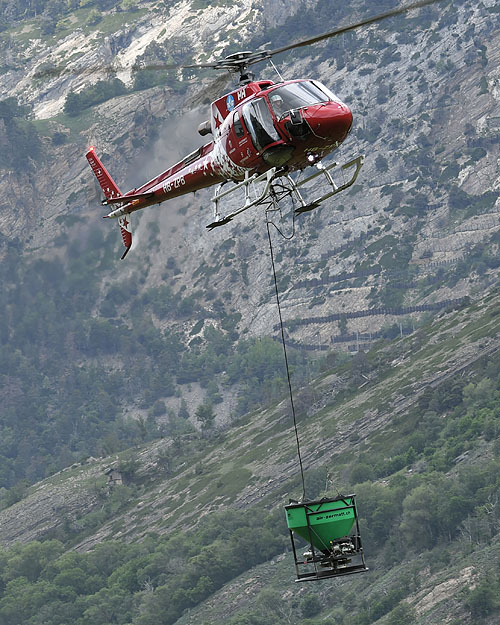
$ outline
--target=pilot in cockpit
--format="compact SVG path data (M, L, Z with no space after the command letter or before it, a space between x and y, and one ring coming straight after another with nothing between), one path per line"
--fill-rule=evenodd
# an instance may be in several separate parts
M287 109L285 103L283 99L279 93L274 93L276 94L271 93L269 97L273 110L278 120L283 116Z

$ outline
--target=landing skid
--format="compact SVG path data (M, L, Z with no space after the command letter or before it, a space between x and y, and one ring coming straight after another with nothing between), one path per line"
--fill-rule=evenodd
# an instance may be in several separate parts
M311 211L320 206L323 201L343 191L355 183L364 161L365 156L361 155L341 166L342 171L355 166L355 170L350 180L342 185L337 185L329 171L337 166L336 161L325 167L321 162L316 164L317 172L299 181L295 181L284 169L275 167L262 174L247 175L242 182L234 184L228 190L223 190L224 183L218 187L212 199L214 206L214 221L205 227L210 230L228 223L237 215L255 206L275 206L285 197L293 197L299 205L295 210L296 215ZM310 202L306 202L299 189L319 176L324 176L331 190ZM221 215L219 208L219 201L242 189L245 195L244 204L234 211L226 215Z

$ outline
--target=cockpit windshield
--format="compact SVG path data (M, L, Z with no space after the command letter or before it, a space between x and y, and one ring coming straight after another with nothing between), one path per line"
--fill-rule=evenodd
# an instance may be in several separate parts
M269 93L269 100L275 114L278 119L282 117L288 111L310 105L331 101L341 102L337 97L321 84L314 81L301 81L279 87Z
M243 106L243 116L248 130L255 146L258 150L262 150L268 145L280 140L280 138L274 126L272 117L269 109L267 103L264 98L260 98Z

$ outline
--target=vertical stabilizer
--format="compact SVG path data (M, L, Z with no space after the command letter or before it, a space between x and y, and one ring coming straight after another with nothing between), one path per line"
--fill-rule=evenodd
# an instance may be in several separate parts
M90 147L88 152L86 153L86 157L92 170L95 175L104 194L107 200L108 199L121 196L121 193L116 184L98 157L95 152L94 147Z
M121 192L95 152L92 146L86 154L86 157L93 172L97 179L106 199L107 200L122 196ZM130 224L130 215L126 213L118 219L123 243L126 249L121 258L123 260L132 246L132 232Z

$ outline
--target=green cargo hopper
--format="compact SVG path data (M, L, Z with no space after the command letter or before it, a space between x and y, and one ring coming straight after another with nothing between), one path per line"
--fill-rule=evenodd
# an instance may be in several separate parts
M349 535L355 521L354 504L354 497L347 497L340 500L331 500L291 505L286 506L288 528L312 544L320 551L329 550L331 541Z
M295 503L285 506L288 526L290 534L297 572L297 581L311 580L350 574L367 570L362 547L354 494L347 496ZM301 561L297 557L294 535L308 542L310 551L306 551ZM306 567L307 571L302 573L302 567Z

